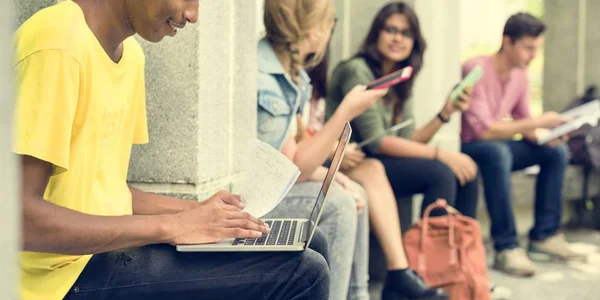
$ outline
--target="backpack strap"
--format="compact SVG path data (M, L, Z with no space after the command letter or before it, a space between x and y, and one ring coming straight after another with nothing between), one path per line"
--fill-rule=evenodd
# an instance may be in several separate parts
M448 217L449 236L448 240L449 248L450 265L456 265L458 262L458 251L455 242L455 228L456 216L461 214L454 208L448 205L446 200L442 199L439 199L427 207L424 213L422 224L420 244L420 249L418 259L418 270L422 272L426 272L426 267L424 250L426 247L427 236L429 224L429 219L431 212L435 209L442 209L446 210Z

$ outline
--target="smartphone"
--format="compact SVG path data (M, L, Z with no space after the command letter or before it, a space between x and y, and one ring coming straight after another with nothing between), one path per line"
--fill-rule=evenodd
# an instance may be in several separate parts
M477 65L476 67L472 69L454 89L451 94L450 98L454 101L458 100L458 97L461 92L467 87L471 87L475 85L481 78L483 74L483 70L481 66Z
M375 80L367 84L366 87L368 89L384 89L405 81L411 77L413 70L412 66L408 66L392 73Z

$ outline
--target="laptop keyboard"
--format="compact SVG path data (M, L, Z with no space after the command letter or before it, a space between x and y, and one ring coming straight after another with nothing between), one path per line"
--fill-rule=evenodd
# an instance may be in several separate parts
M286 221L265 221L269 226L271 228L271 232L268 234L264 234L258 238L236 238L232 243L232 245L242 245L246 246L259 245L263 246L265 245L270 246L293 245L294 243L295 232L296 232L298 221L294 221L290 220Z

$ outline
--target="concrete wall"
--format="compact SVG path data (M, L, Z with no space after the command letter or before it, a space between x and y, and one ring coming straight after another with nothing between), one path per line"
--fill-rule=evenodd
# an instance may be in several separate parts
M598 30L600 23L596 13L600 6L600 1L592 0L578 0L574 1L564 0L546 0L544 21L548 24L548 30L545 36L544 105L546 110L560 110L576 96L580 96L589 84L600 85L600 31Z
M583 92L585 83L585 48L584 44L585 32L585 14L580 9L586 4L587 0L566 1L554 0L546 0L544 21L548 26L545 36L544 94L544 110L559 110L575 96Z
M0 6L0 164L2 171L0 171L0 200L3 208L0 212L1 225L0 230L0 267L0 290L3 296L9 299L18 299L17 292L17 264L18 260L17 251L20 241L19 237L20 221L18 194L17 190L18 184L18 174L16 157L12 153L10 149L12 129L11 131L12 91L11 61L12 53L11 34L14 22L13 10L11 1L1 1Z
M428 44L424 60L424 67L416 83L414 95L416 124L420 126L430 121L442 108L452 87L460 80L460 32L459 28L460 12L460 0L454 0L438 1L434 0L420 0L415 2L415 9L418 14L423 34ZM429 144L456 150L460 149L459 131L460 127L460 115L455 115L448 124L444 125Z
M147 103L150 144L135 147L132 157L129 179L143 189L154 192L165 193L188 199L203 199L219 189L228 189L241 179L240 158L248 139L255 137L256 119L255 101L256 97L256 4L251 1L201 1L199 22L180 31L176 37L159 44L152 44L141 41L146 53Z
M27 19L34 13L41 9L51 5L57 2L56 0L13 0L11 1L14 6L14 17L16 18L16 22L12 24L11 28L16 28Z

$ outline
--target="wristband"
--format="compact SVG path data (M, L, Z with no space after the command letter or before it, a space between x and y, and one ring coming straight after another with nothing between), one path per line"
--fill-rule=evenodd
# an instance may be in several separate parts
M443 123L448 123L449 121L449 119L445 119L442 115L441 111L439 114L438 112L437 118Z

